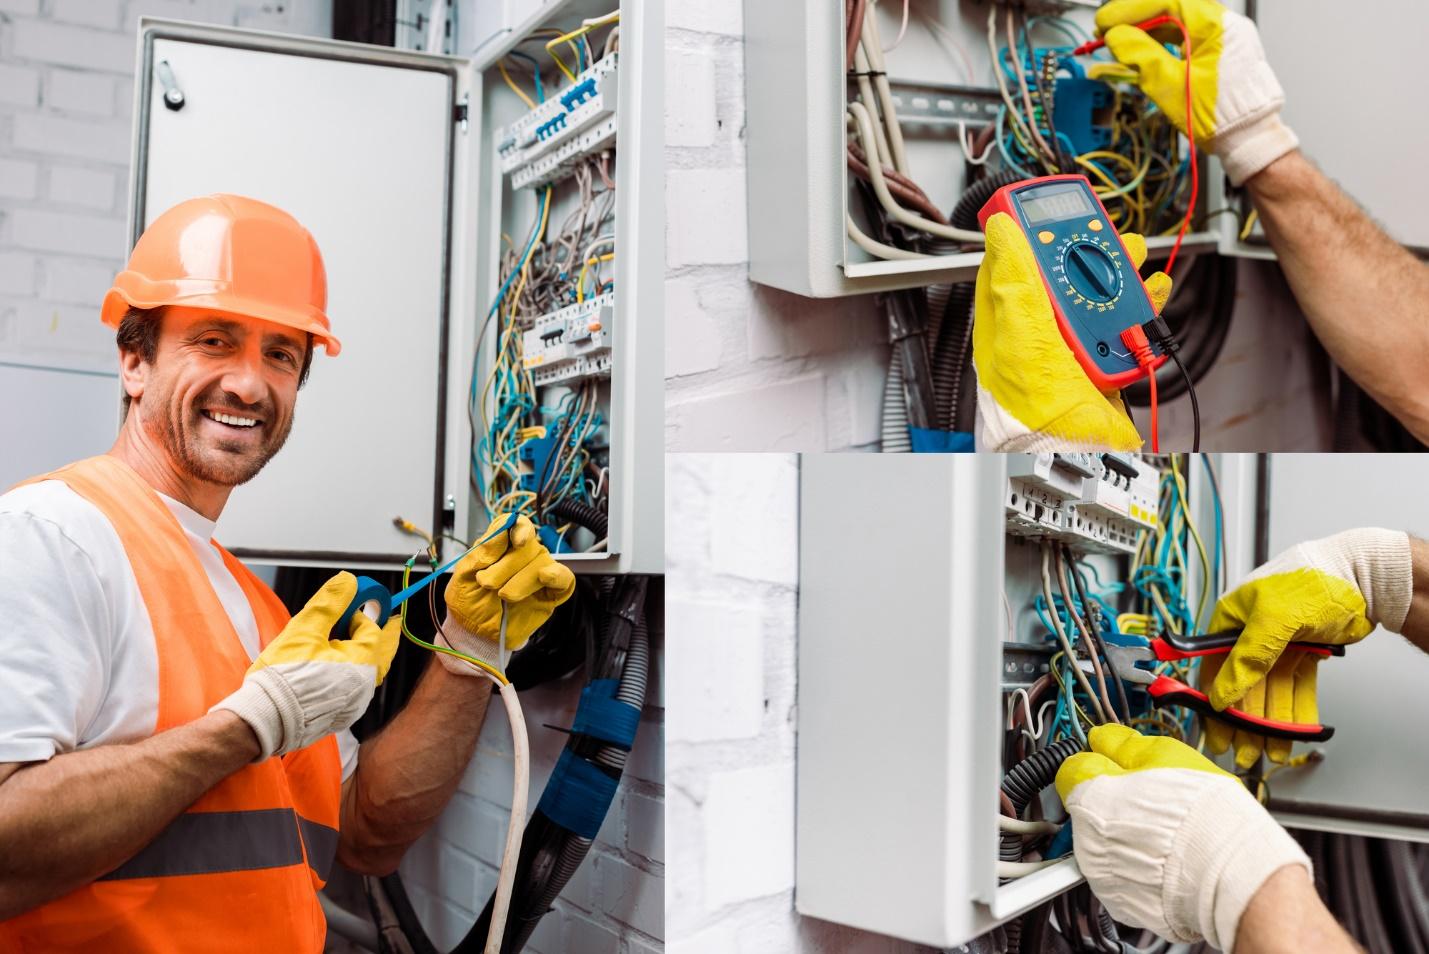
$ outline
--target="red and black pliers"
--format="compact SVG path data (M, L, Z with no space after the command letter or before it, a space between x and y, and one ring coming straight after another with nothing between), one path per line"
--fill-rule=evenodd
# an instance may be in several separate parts
M1106 654L1116 676L1125 681L1143 687L1156 707L1179 706L1191 709L1206 718L1212 718L1237 728L1271 738L1310 742L1327 741L1334 733L1334 727L1322 724L1282 722L1250 714L1234 708L1215 710L1205 693L1174 678L1140 668L1136 664L1140 662L1164 662L1227 654L1241 635L1238 630L1187 638L1171 634L1151 639L1148 646L1105 645ZM1286 648L1287 652L1303 652L1323 657L1345 655L1343 645L1292 642Z

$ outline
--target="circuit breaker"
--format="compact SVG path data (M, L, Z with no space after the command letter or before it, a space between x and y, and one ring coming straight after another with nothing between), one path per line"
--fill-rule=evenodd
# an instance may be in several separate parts
M657 181L662 143L638 117L663 114L663 13L658 2L576 0L541 4L514 1L471 16L451 47L470 55L442 56L325 40L145 19L139 33L130 241L161 212L185 198L216 191L251 195L290 211L314 233L328 266L330 312L344 351L334 361L317 354L289 443L258 479L233 494L220 532L233 553L259 563L380 568L400 566L422 543L393 524L396 516L424 528L453 556L453 539L474 539L498 510L525 508L539 521L548 548L579 572L658 572L663 560L662 371L663 245L663 204ZM579 29L588 19L601 22L596 42L571 42L541 61L507 56L526 39ZM323 473L322 507L300 506ZM181 93L182 109L164 105L173 89ZM568 223L583 208L587 217L578 230Z

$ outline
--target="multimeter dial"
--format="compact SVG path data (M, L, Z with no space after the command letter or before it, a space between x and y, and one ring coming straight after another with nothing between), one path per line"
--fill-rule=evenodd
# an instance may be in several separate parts
M1061 242L1057 250L1057 265L1054 270L1056 283L1063 296L1064 304L1089 310L1104 311L1115 304L1122 294L1125 284L1122 254L1116 243L1091 233L1078 232L1070 235Z

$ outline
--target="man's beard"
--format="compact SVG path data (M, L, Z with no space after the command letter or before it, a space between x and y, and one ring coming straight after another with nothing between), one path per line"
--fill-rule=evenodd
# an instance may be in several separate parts
M256 416L264 422L253 426L265 428L266 438L255 451L241 444L221 440L215 443L206 443L198 435L202 413L194 410L192 426L182 431L165 406L149 420L173 460L190 476L206 482L229 487L242 485L252 479L284 445L290 432L293 420L290 416L279 431L271 430L275 415L269 410ZM222 406L221 411L241 416L254 415L250 410ZM198 407L206 402L195 402Z

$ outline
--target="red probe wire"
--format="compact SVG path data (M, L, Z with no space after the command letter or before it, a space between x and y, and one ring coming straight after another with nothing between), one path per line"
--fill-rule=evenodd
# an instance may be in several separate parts
M1134 25L1138 28L1148 32L1156 27L1173 24L1180 30L1183 39L1186 68L1186 134L1188 138L1192 186L1188 208L1167 261L1165 272L1170 275L1186 233L1191 222L1198 197L1199 183L1197 156L1193 125L1191 72L1192 44L1188 29L1180 19L1167 15L1162 15ZM1105 46L1105 38L1097 38L1078 47L1073 51L1073 55L1086 55ZM1152 413L1154 421L1156 411L1153 397Z
M1152 453L1159 453L1159 440L1157 384L1155 370L1152 365L1155 359L1149 339L1144 328L1138 324L1134 324L1120 332L1121 339L1131 352L1138 364L1146 373L1149 386Z

